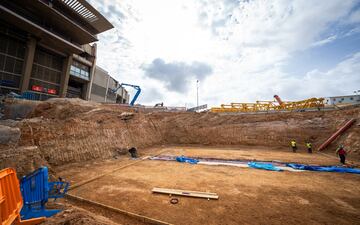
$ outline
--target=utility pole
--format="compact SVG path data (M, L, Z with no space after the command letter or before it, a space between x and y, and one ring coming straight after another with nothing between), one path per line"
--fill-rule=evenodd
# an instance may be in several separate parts
M199 96L198 92L199 88L199 80L195 81L198 83L196 83L197 89L197 108L199 105Z

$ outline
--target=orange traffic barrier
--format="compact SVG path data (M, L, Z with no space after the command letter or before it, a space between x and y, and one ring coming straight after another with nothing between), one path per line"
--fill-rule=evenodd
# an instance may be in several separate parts
M23 201L21 195L19 184L16 174L15 170L11 168L7 168L0 171L0 225L10 225L14 224L29 225L38 224L44 221L45 217L31 219L29 220L21 220L20 213L21 209L23 205Z

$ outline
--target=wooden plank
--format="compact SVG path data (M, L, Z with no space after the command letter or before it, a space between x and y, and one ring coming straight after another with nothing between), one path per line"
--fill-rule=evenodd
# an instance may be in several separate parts
M176 189L155 188L154 188L152 190L153 193L160 193L172 195L178 195L183 196L194 197L210 199L215 199L217 200L219 198L217 194L216 193L204 192L193 191Z

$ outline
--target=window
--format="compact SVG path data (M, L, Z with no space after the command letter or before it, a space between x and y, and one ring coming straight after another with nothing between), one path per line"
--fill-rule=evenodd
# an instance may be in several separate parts
M90 67L87 66L76 61L73 61L73 62L70 69L70 74L86 80L89 80L89 75Z
M350 97L350 100L354 100L353 97Z

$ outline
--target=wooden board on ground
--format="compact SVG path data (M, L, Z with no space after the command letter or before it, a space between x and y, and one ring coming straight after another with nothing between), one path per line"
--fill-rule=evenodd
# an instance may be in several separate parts
M194 197L210 199L215 199L217 200L219 198L217 194L216 193L204 192L193 191L176 189L157 188L153 188L152 191L154 193L160 193L172 195L178 195L183 196Z

